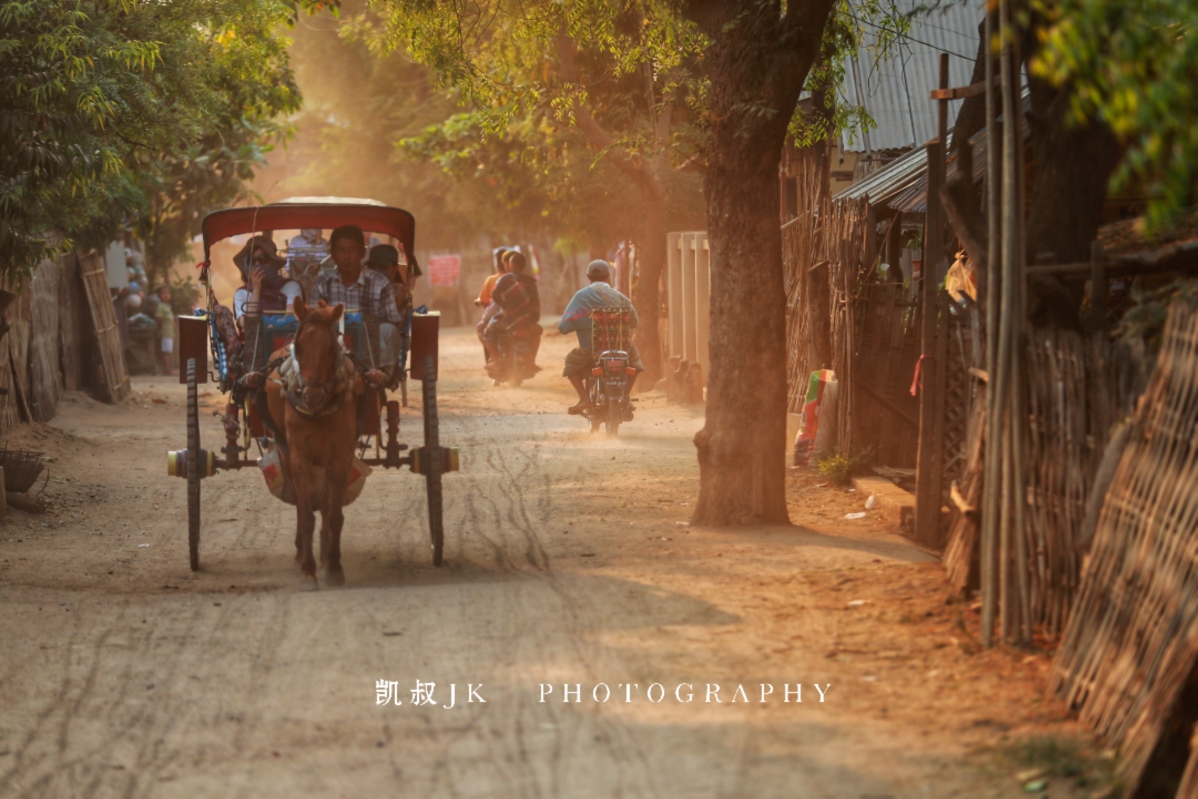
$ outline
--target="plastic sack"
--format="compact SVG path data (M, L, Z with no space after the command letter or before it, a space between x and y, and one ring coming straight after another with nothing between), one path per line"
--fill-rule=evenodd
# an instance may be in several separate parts
M812 372L802 411L802 425L794 444L794 463L796 467L809 466L813 458L817 458L828 450L834 430L833 422L838 385L833 371L828 369ZM827 420L821 425L821 417L828 415Z
M349 473L343 502L343 506L351 504L358 498L364 487L366 479L373 471L366 463L354 456Z
M262 472L269 490L276 498L283 500L285 479L281 463L281 457L277 447L271 446L263 457L258 459L257 464Z
M261 471L271 494L280 500L294 504L294 500L289 500L285 495L285 480L281 463L281 456L277 447L271 446L263 457L259 458L257 464ZM355 455L348 475L343 506L352 504L362 492L366 479L374 471Z
M968 263L967 253L963 250L958 253L955 261L948 271L945 280L945 287L954 302L963 305L966 294L972 301L977 302L976 277L973 267Z

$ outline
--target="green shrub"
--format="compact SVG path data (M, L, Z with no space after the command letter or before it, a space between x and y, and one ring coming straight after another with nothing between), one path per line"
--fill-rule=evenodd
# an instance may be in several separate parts
M862 474L866 471L873 455L872 449L864 450L849 456L841 455L834 447L818 459L814 467L820 475L830 481L840 485L850 485L852 477Z

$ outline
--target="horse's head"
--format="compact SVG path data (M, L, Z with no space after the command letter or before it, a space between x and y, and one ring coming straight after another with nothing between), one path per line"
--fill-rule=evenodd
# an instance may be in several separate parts
M330 308L322 299L316 306L307 306L301 298L295 298L293 308L300 325L294 340L294 353L300 376L299 397L307 408L315 410L321 408L335 388L343 353L336 326L345 311L342 303Z

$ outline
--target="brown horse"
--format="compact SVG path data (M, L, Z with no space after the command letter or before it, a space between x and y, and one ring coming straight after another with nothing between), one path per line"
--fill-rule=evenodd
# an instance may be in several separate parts
M340 303L331 309L322 299L316 307L309 307L298 297L293 306L299 325L289 357L272 376L267 385L267 401L272 418L282 421L282 462L285 478L293 484L297 508L296 560L301 570L301 590L315 590L318 586L313 544L316 510L321 512L320 551L320 579L329 585L344 585L344 574L340 560L340 539L344 518L342 508L356 440L357 414L356 396L363 392L363 385L338 336L336 326L345 309Z

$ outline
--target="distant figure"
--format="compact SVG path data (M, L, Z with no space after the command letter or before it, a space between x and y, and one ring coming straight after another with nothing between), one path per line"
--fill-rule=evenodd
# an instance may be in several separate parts
M161 285L155 291L159 301L155 313L161 343L158 354L162 375L174 375L172 364L172 358L174 350L173 343L175 336L175 318L170 304L171 294L169 286Z

